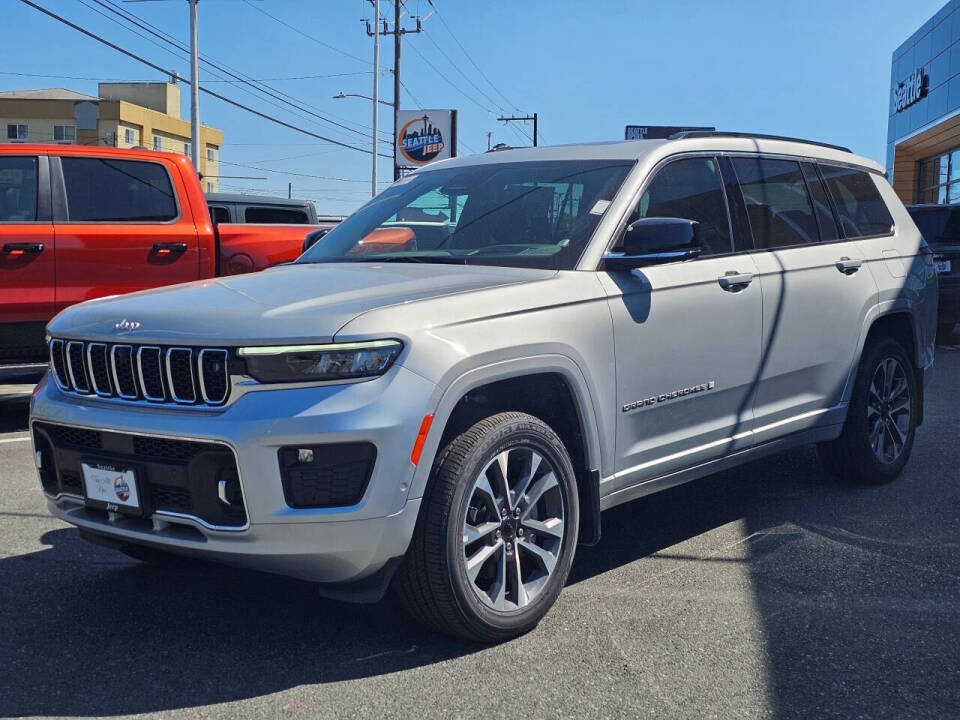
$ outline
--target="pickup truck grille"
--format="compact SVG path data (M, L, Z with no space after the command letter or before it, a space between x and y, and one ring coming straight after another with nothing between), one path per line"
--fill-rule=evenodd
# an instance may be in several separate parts
M183 405L218 406L226 403L230 391L228 350L215 348L167 347L118 343L91 342L54 338L49 345L53 374L61 390L77 394L123 400Z

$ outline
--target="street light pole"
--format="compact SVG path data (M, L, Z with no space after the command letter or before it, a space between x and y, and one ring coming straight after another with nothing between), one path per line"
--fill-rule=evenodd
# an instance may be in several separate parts
M197 172L200 172L200 125L199 102L199 73L198 30L198 0L188 0L190 7L191 62L191 158Z
M377 195L378 181L378 127L379 105L379 27L380 21L379 0L374 0L374 11L375 15L374 22L374 55L373 94L373 123L372 146L372 196Z

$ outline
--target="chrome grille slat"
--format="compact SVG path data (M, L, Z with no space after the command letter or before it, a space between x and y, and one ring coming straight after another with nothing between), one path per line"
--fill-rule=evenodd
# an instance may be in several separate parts
M53 376L59 389L64 393L91 396L117 401L202 407L223 406L229 398L233 381L229 374L230 350L220 348L168 347L52 338L48 346Z
M63 340L57 339L53 339L50 343L51 362L53 370L54 377L59 387L64 390L68 390L72 389L67 368L65 352L65 344Z
M86 346L86 354L88 377L90 386L95 394L102 397L112 397L114 394L110 381L109 374L109 367L107 359L107 345L103 343L88 343ZM99 368L106 376L106 388L101 388L97 378ZM100 363L103 364L101 369Z
M199 352L197 367L202 399L206 403L210 405L220 405L225 402L229 391L227 362L228 364L228 354L226 350L216 349L204 349ZM213 367L209 371L209 380L207 363L212 363ZM223 369L221 374L217 369L219 364ZM222 382L222 391L218 393L219 386Z
M193 366L193 353L190 348L172 347L165 352L165 361L169 393L176 404L194 404L196 400ZM182 368L185 360L187 368ZM186 369L186 378L182 377Z
M86 369L84 359L84 343L77 341L70 341L66 343L67 368L72 388L76 391L82 394L90 394L90 388L86 373Z

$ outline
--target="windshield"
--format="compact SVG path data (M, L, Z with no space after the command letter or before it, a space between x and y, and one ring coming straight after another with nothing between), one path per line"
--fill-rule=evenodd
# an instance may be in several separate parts
M398 181L335 228L297 262L427 262L563 269L573 269L592 233L633 163L629 161L560 161L488 164L420 171Z
M953 243L960 242L960 208L952 208L944 205L944 208L915 210L911 212L912 217L926 242L931 243L949 242Z

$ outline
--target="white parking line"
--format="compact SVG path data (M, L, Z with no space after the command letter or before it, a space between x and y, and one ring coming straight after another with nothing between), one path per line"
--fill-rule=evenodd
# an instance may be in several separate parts
M21 436L23 437L5 438L0 438L0 444L5 443L24 442L30 440L30 436Z

